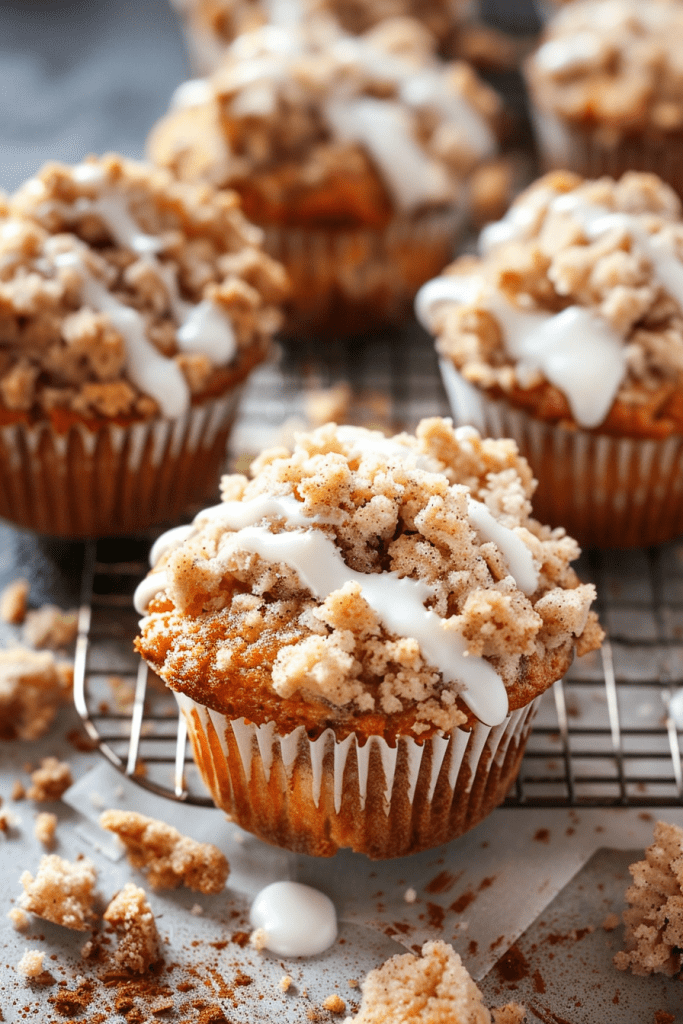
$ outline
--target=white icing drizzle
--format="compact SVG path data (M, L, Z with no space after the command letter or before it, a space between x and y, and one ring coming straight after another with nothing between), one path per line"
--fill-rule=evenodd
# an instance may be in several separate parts
M511 574L520 590L527 596L531 596L537 589L539 577L531 552L518 535L500 523L483 503L469 499L468 504L468 518L485 540L495 543L507 561Z
M533 58L534 63L544 72L552 76L575 74L594 67L596 61L609 52L604 40L595 32L587 29L559 38L549 40L540 46Z
M261 931L267 949L279 956L311 957L322 953L335 942L337 935L337 917L334 905L326 895L310 886L290 881L281 881L270 884L256 896L250 911L250 922L253 928Z
M486 119L472 106L463 95L448 88L444 74L436 70L425 70L406 79L402 85L400 95L404 102L413 107L433 106L438 110L447 122L458 127L466 141L468 149L482 159L493 155L498 147L495 135Z
M206 78L190 79L182 83L177 87L172 95L170 105L170 109L187 109L202 106L214 99L214 91L210 82Z
M176 337L179 348L183 351L200 353L205 355L217 366L225 365L233 359L237 350L235 336L229 320L211 300L205 299L198 304L192 307L177 331Z
M163 556L180 546L195 530L194 525L190 524L176 527L167 531L157 539L151 549L149 557L150 564L153 568L160 561Z
M160 572L152 573L143 579L137 587L134 596L134 605L137 611L141 614L145 613L151 600L159 593L164 590L167 584L167 576L165 572Z

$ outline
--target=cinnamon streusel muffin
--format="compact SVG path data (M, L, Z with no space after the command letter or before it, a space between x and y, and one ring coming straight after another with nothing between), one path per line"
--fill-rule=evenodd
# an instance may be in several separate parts
M547 168L570 169L590 178L607 173L616 177L628 170L654 171L683 195L683 97L680 53L683 46L683 8L677 0L584 0L566 5L549 24L540 45L525 66L542 160Z
M285 271L260 249L261 232L244 220L235 194L175 182L167 172L109 155L70 167L53 163L23 185L0 214L0 514L22 526L68 537L128 532L181 515L191 504L204 501L217 483L228 435L244 379L265 356L280 318L277 306L285 292Z
M359 36L345 35L327 21L287 29L270 26L242 35L230 46L223 64L211 79L185 83L177 92L170 111L153 129L148 146L150 157L185 181L205 180L239 192L246 215L265 230L265 249L285 265L292 281L287 328L292 333L348 334L406 318L416 289L449 260L465 209L469 176L496 152L497 97L465 63L443 63L435 57L428 32L413 19L396 19Z
M424 286L417 299L418 317L436 336L444 378L456 419L494 436L514 438L540 481L534 508L543 520L566 527L582 544L600 546L641 546L671 539L683 529L683 225L680 201L672 189L652 174L627 173L618 181L608 178L588 182L570 173L556 172L541 179L520 196L503 220L486 228L480 238L480 256L460 258L442 276Z
M144 658L175 692L186 719L196 761L217 805L240 825L275 845L325 857L343 846L383 859L438 845L472 828L503 799L518 769L538 697L565 672L574 654L597 648L603 635L590 608L595 588L580 583L569 564L579 549L563 530L551 531L531 518L532 474L511 441L482 440L473 428L454 430L449 420L423 420L415 437L404 433L388 440L381 433L330 424L298 437L295 449L266 450L251 467L251 480L237 474L223 478L223 503L159 539L151 554L154 572L137 588L136 607L145 614L136 646Z

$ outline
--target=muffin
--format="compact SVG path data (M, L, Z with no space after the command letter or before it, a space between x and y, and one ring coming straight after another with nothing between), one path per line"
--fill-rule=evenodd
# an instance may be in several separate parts
M418 317L436 336L444 380L457 423L472 423L485 434L513 437L539 480L534 507L540 518L554 526L562 525L585 546L643 546L670 539L682 532L683 516L683 227L680 201L671 188L653 175L631 172L616 181L608 177L589 182L565 171L546 175L520 196L504 219L481 232L479 257L463 257L422 289L417 298Z
M0 213L0 515L21 526L60 536L92 536L131 532L174 518L207 499L217 485L227 438L244 381L268 352L271 335L281 321L277 306L285 291L285 271L259 249L261 232L244 220L237 195L175 182L167 172L111 155L71 167L52 163L23 185Z
M216 804L235 822L271 844L326 857L345 846L379 859L399 856L441 844L470 829L502 801L517 772L539 696L566 671L574 654L597 648L603 635L590 607L595 588L580 584L569 563L580 552L563 530L554 532L531 518L532 473L511 441L482 440L473 428L454 430L449 420L422 420L415 434L387 438L379 432L330 424L298 436L295 448L266 450L251 467L251 479L238 475L223 477L223 503L198 515L193 525L165 533L152 550L153 571L138 587L135 606L144 615L136 645L141 655L175 693L186 720L195 760Z
M442 52L451 53L458 27L470 12L471 0L362 0L293 0L280 4L259 0L172 0L182 20L191 60L196 71L201 74L211 73L220 65L230 44L240 35L269 24L290 27L320 16L331 18L342 30L351 34L360 34L389 19L400 17L411 17L420 21L434 37Z
M500 101L465 63L441 63L433 54L429 34L415 21L399 18L358 37L342 34L327 21L289 29L269 27L240 36L230 47L222 67L211 79L185 83L177 92L170 112L154 127L148 146L150 158L186 181L204 180L239 192L246 216L264 228L266 250L285 265L292 281L292 296L286 308L288 333L350 334L405 319L418 286L437 272L451 256L466 204L467 184L472 172L496 152L495 124Z
M628 170L654 171L683 195L683 98L680 53L683 42L683 7L675 0L587 0L570 4L550 22L541 44L527 64L526 71L541 158L547 168L570 169L590 178L607 173L616 177Z

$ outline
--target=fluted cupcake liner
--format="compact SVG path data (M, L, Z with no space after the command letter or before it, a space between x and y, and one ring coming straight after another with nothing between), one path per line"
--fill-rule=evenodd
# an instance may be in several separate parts
M412 302L419 287L442 270L453 257L463 221L463 210L454 207L411 218L395 218L385 229L317 229L288 226L264 225L264 249L286 267L292 286L291 296L285 306L285 333L293 336L312 333L339 336L365 332L370 328L398 324L412 315Z
M382 737L370 736L363 743L355 733L338 741L330 728L312 741L302 726L285 736L280 735L274 722L258 726L243 719L232 720L176 692L176 698L185 718L196 764L213 800L234 822L269 843L313 856L331 856L340 848L351 848L378 860L406 855L442 844L468 831L486 817L503 799L517 775L539 698L512 713L494 729L478 722L471 731L458 729L420 741L401 735L393 748Z
M174 520L195 504L204 501L216 487L225 454L226 443L242 390L241 384L218 397L192 406L176 421L159 418L123 426L112 422L91 429L84 421L73 424L66 432L58 432L48 420L30 424L20 422L0 427L0 516L23 527L54 536L73 537L103 536L135 532L156 523Z
M589 179L599 178L605 174L618 179L628 170L655 173L683 197L683 136L651 137L644 131L640 137L628 137L610 144L598 129L582 129L553 113L536 108L531 111L542 166L545 170L560 169L573 171Z
M577 428L573 430L537 419L503 399L494 399L465 380L449 360L443 358L439 363L456 424L474 426L485 436L514 439L520 451L528 460L539 483L533 499L534 516L542 522L563 527L585 547L625 547L646 546L670 540L683 533L683 435L661 439L617 437Z

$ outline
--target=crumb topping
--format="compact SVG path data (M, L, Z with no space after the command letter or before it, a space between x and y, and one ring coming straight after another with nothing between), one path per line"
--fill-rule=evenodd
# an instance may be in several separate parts
M0 594L0 620L10 624L19 625L23 623L26 615L29 589L29 582L23 578L19 578L8 584Z
M678 4L664 0L642 3L635 0L584 0L570 4L552 20L538 49L528 63L528 77L535 101L543 108L557 113L586 129L596 129L604 145L616 145L625 135L640 134L644 128L661 136L680 132L683 127L683 100L681 96L679 54L683 38L683 13Z
M59 800L64 792L73 784L73 780L69 764L53 756L49 756L40 760L40 767L31 773L32 784L27 793L28 798L37 802Z
M357 1016L346 1018L346 1024L409 1024L491 1024L491 1015L483 1003L481 993L452 947L440 940L424 943L421 957L410 953L392 957L380 967L369 972L362 984L362 1001Z
M60 607L50 604L46 604L37 609L28 611L25 616L23 635L24 640L34 648L47 648L55 650L63 650L69 647L75 641L78 629L78 610L63 611Z
M625 891L629 908L623 912L626 950L618 952L613 960L619 970L630 969L634 975L662 974L671 977L680 973L683 967L683 828L659 820L654 829L654 843L645 850L645 860L634 863L629 868L634 883Z
M128 882L112 900L102 916L119 933L119 943L114 955L115 962L123 969L142 974L154 963L160 959L159 938L154 917L144 890Z
M182 834L166 823L131 811L107 810L100 817L100 826L117 835L126 847L129 861L134 866L145 870L150 884L156 889L175 888L182 884L193 890L207 894L214 894L222 891L229 873L229 865L221 851L214 844L200 843Z
M513 708L529 702L536 666L556 655L562 660L576 643L582 651L596 647L602 634L590 607L595 589L581 584L569 564L580 549L562 530L551 531L530 518L534 480L512 441L483 440L471 427L454 430L449 420L422 421L414 437L405 433L389 440L379 433L330 424L298 437L294 451L276 449L264 452L251 466L251 479L237 474L223 478L224 505L199 516L186 541L162 554L155 575L144 581L152 600L136 644L166 683L231 716L263 721L276 712L278 722L299 721L311 729L356 727L364 719L372 732L394 729L415 735L453 728L464 721L461 682L445 679L414 639L419 623L412 620L403 636L386 627L386 613L369 603L371 586L402 587L394 602L403 607L416 586L424 604L416 603L416 620L429 609L439 645L452 636L474 664L475 657L500 675ZM323 544L324 558L334 557L340 580L325 597L316 599L289 562L245 548L247 531L228 527L224 516L255 515L265 526L251 528L263 543ZM471 500L481 503L503 529L501 547L471 522ZM533 570L528 594L520 590L505 550L508 540Z
M22 975L28 980L37 978L43 972L43 964L45 953L42 951L27 949L22 957L16 966L17 972Z
M67 698L73 682L73 670L70 664L56 662L52 652L36 652L19 647L0 651L0 739L18 738L28 740L38 739L47 732L59 707Z
M34 835L45 847L50 848L54 845L58 818L55 814L47 812L42 812L37 815L34 827Z
M418 299L418 311L437 336L437 347L473 385L503 394L547 420L577 422L609 432L658 437L683 430L683 290L679 281L683 259L683 225L680 201L671 188L654 175L630 172L617 181L606 177L591 181L563 171L546 175L518 198L505 218L482 232L479 257L462 257L448 268L444 277L426 286ZM566 340L567 356L585 364L585 375L576 367L576 383L552 362L551 334L555 347L565 344L560 325L573 316L579 326ZM596 422L582 422L588 404L594 410ZM532 353L533 337L539 341Z
M261 358L280 319L275 307L285 293L284 271L260 249L260 232L244 220L235 194L175 182L166 172L111 155L74 166L50 164L17 191L0 223L0 319L3 341L0 353L0 411L6 421L15 418L146 419L164 411L172 385L185 403L222 391L243 362Z
M294 28L268 26L240 36L229 48L219 70L201 86L188 82L176 95L171 111L153 130L148 147L153 160L187 180L201 179L239 191L246 214L259 223L384 226L395 213L410 216L423 210L449 206L461 200L463 181L481 161L494 155L497 147L495 127L500 107L498 98L465 62L444 63L435 59L422 25L407 18L381 25L359 36L346 35L329 22L312 20Z
M24 890L19 901L20 909L30 912L41 918L74 930L85 931L93 916L94 888L96 880L96 868L86 857L71 863L55 854L42 856L35 879L27 870L19 877Z

